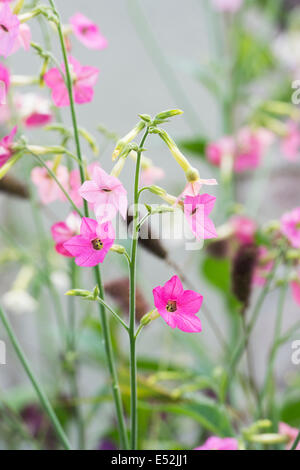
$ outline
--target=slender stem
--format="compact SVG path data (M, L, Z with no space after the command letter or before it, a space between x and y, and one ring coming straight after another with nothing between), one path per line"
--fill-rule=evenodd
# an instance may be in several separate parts
M104 301L99 297L98 296L96 300L108 310L109 310L118 322L128 331L129 331L129 327L128 326L116 312Z
M15 335L10 323L1 307L0 308L0 317L7 333L11 341L16 353L26 372L28 377L32 384L46 413L47 413L60 440L63 446L67 450L71 450L71 446L65 433L47 397L33 372L23 351Z
M136 281L136 264L138 240L138 220L139 182L141 163L141 159L142 149L148 134L148 128L144 134L137 152L137 156L134 186L134 203L133 226L130 269L130 317L129 328L130 350L130 372L131 394L131 449L136 451L137 445L137 378L136 355L135 317L135 310L136 308L135 303Z
M128 438L125 423L123 407L120 390L118 382L116 367L114 361L112 344L109 325L107 319L104 305L100 303L99 307L100 319L101 321L108 366L111 378L112 391L116 409L121 447L127 449L128 447ZM73 129L78 160L82 163L82 157L78 127L73 94L73 86L72 81L62 29L60 17L53 0L48 0L53 10L57 17L57 26L61 48L62 50L66 75L66 82L68 91ZM94 267L95 278L99 288L100 297L103 301L104 297L104 291L99 266ZM83 183L85 179L84 170L81 163L79 166L81 181ZM84 213L87 218L89 213L87 202L88 201L84 200Z
M290 450L296 450L297 447L300 441L300 430L298 434L298 435L293 444Z

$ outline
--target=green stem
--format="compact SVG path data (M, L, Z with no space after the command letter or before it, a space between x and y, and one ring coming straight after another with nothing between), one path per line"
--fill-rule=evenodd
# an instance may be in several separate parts
M7 333L11 341L17 355L27 374L27 375L33 386L46 413L47 413L60 440L63 446L67 450L71 450L71 446L65 433L49 401L37 379L34 374L18 341L14 333L10 323L1 307L0 308L0 317Z
M99 304L100 319L101 321L108 366L111 378L112 391L116 409L121 446L126 449L128 448L128 441L125 423L123 407L120 390L118 382L116 367L114 361L112 345L109 325L107 319L104 304ZM53 10L57 17L57 26L61 48L62 50L66 75L66 82L68 91L73 129L75 141L77 156L80 162L79 169L82 184L85 179L84 171L82 163L82 157L78 127L73 94L73 87L69 64L61 24L60 17L53 0L48 0ZM103 301L104 297L104 291L99 266L94 267L95 278L99 288L100 297ZM84 213L87 218L89 214L87 201L84 199Z
M290 450L296 450L297 447L300 441L300 430L298 434L298 435L293 444Z
M116 312L104 301L99 297L98 296L96 300L108 310L109 310L117 321L128 331L129 331L129 327L128 326Z
M130 372L131 394L131 449L136 451L137 445L137 428L138 424L137 419L137 378L136 355L135 317L135 310L136 308L135 303L136 281L136 264L138 240L138 219L139 183L142 149L148 134L148 129L147 129L141 141L137 154L134 187L134 203L133 226L130 268L130 317L129 328L130 350Z

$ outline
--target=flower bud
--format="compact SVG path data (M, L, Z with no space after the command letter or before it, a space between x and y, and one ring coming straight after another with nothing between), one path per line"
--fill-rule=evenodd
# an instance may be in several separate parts
M125 247L121 245L117 244L113 244L111 248L110 247L110 251L112 251L119 254L124 254L126 251Z
M167 145L170 151L177 162L182 168L185 172L186 172L191 169L191 165L190 164L186 158L179 149L175 143L165 130L161 129L155 129L151 132L157 133Z
M132 140L134 140L137 135L142 131L145 126L146 125L144 121L142 120L127 134L117 142L117 144L114 150L112 155L112 159L113 161L117 159L120 154L125 146L125 145L129 144Z
M166 190L165 190L162 188L158 186L154 185L153 185L149 187L149 191L161 197L167 194Z
M93 295L90 291L81 289L71 289L65 293L65 295L70 296L74 296L85 297L85 298L90 296Z
M153 309L153 310L144 315L141 319L140 324L140 325L145 326L147 325L156 319L160 316L157 310L158 309Z
M200 176L198 170L196 168L190 167L186 172L186 178L188 182L194 182L199 180L200 178Z
M160 113L155 116L154 120L154 124L158 124L161 123L167 119L174 116L183 114L183 111L179 109L171 109L173 110L168 110Z

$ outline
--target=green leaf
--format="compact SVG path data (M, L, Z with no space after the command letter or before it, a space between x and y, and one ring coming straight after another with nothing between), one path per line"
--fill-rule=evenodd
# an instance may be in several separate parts
M205 153L208 140L202 137L193 137L195 138L188 139L184 139L179 142L179 147L183 149L184 151L189 152L201 158L205 158Z
M291 400L286 402L283 406L282 410L281 411L281 415L280 420L294 427L300 427L300 401L295 399L296 400Z

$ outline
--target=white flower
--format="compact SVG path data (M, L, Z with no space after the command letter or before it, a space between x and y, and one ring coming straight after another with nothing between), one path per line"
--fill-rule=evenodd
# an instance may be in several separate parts
M37 308L38 303L28 292L22 289L12 289L3 295L2 299L4 307L12 313L19 314L33 313Z

